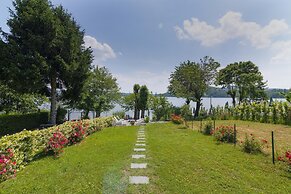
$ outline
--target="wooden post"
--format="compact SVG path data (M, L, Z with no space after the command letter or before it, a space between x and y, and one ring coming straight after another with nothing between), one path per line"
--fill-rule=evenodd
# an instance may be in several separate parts
M274 133L272 130L271 134L272 138L272 161L274 165L275 163L275 153L274 149L275 151L274 146Z
M236 146L237 139L237 135L236 124L234 124L234 146Z

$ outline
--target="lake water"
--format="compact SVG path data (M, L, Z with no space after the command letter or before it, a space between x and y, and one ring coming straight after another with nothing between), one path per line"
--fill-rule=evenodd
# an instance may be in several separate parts
M211 105L211 102L213 107L221 106L225 106L225 105L227 101L230 106L232 105L232 99L230 98L210 98L206 97L208 98L202 98L202 106L207 109L209 109ZM179 107L183 106L185 103L185 99L181 98L171 97L167 97L168 101L174 105L174 106ZM100 115L103 116L110 116L115 112L120 111L124 111L120 105L119 104L115 104L117 105L111 110L107 112L104 112ZM75 119L80 119L81 117L81 111L75 111L70 114L70 120ZM133 117L133 111L128 111L127 110L126 115L130 115L128 116ZM196 103L191 101L190 106L191 108L195 108L196 107ZM92 118L94 113L90 112L89 115L90 118ZM285 101L285 99L273 99L276 100L281 101ZM150 118L152 118L152 111L150 111Z
M228 102L230 106L232 103L232 99L230 98L202 98L202 106L209 110L211 102L212 104L212 106L215 107L220 106L224 106L226 102ZM185 103L185 99L181 98L171 97L167 97L168 101L174 105L174 106L179 107L183 106ZM102 116L109 116L118 111L124 111L120 105L118 103L113 109L107 112L103 112L101 115ZM80 119L81 117L81 111L75 111L70 114L70 120L73 119ZM127 110L126 115L133 117L133 111L128 111ZM191 108L195 108L196 107L196 103L191 101L190 106ZM90 112L89 115L90 118L92 118L94 113ZM152 111L150 111L151 113L152 113ZM150 114L150 115L151 116L152 114Z

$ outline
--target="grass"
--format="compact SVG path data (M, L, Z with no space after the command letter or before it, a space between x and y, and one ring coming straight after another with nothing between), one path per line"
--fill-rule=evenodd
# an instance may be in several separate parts
M216 144L212 137L202 135L196 131L188 129L169 123L164 124L150 124L145 129L147 149L146 154L147 158L137 162L148 162L148 169L130 170L130 163L135 161L131 157L136 140L137 132L137 127L114 127L105 129L90 136L80 144L66 148L64 154L58 159L47 157L33 162L20 172L15 179L11 179L0 184L0 193L291 193L291 175L279 165L273 165L267 156L261 155L251 155L244 153L237 147L236 148L229 144ZM150 185L128 185L128 178L132 175L143 175L150 177Z
M252 134L256 137L260 139L264 139L268 141L267 148L266 146L264 150L267 154L271 154L271 131L274 131L275 144L275 148L277 153L280 154L287 150L291 150L291 126L286 125L274 124L270 124L255 122L248 121L232 120L216 120L216 127L220 126L221 125L226 125L233 126L235 123L237 127L237 136L239 141L243 141L245 137L246 134ZM193 124L195 130L201 129L200 128L200 121L194 121ZM188 123L191 129L192 128L192 124L193 123L189 122ZM205 124L206 121L202 122Z
M172 124L164 125L150 125L148 128L149 137L148 141L149 147L149 153L151 160L149 161L152 173L149 177L154 177L149 187L154 187L148 190L156 190L152 193L291 193L291 175L271 163L268 157L261 155L250 155L242 152L239 148L235 148L231 145L227 144L216 144L211 137L202 135L196 131L184 129L179 129L179 127Z
M79 144L66 148L60 158L56 159L52 157L47 157L33 162L20 172L18 173L16 178L4 182L0 184L0 193L115 193L115 190L124 191L127 187L127 180L124 176L123 169L129 165L132 151L136 138L136 127L117 127L115 128L109 128L91 135Z

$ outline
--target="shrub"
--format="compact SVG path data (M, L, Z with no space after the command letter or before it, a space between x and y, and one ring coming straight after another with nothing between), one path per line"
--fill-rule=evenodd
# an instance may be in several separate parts
M35 129L39 127L40 125L48 122L49 113L47 112L35 112L37 113L19 114L20 113L15 114L11 114L7 115L5 114L0 115L0 137L6 135L11 135L19 132L23 130L24 129Z
M66 121L66 117L65 119L67 112L68 111L64 108L60 106L58 106L57 111L57 115L56 120L57 124L61 124L65 122Z
M213 125L211 120L210 120L208 121L207 121L203 128L202 133L205 135L211 135L213 129Z
M247 153L256 154L256 153L260 153L264 152L262 151L264 144L268 143L266 142L268 141L264 140L260 142L259 140L255 139L254 135L252 134L245 136L245 140L241 142L242 150Z
M66 144L67 146L68 140L58 129L57 131L53 133L52 137L50 138L46 148L46 152L52 152L56 158L57 157L58 157L61 152L63 152L63 149Z
M184 121L182 117L179 115L172 114L171 117L171 121L175 124L183 124Z
M214 131L213 129L212 134L216 140L222 142L233 143L235 140L234 132L233 127L229 126L219 126L221 127L217 127Z
M11 177L14 177L16 174L16 161L13 160L14 155L12 149L8 149L4 152L0 152L0 182L1 182Z
M117 111L119 112L115 112L114 111L113 116L118 117L118 119L124 119L125 117L125 112L123 111Z
M148 116L147 115L144 119L145 123L149 123L149 119L150 120Z
M57 126L56 126L40 130L28 131L24 130L16 134L5 136L0 139L0 153L6 153L9 148L14 151L13 161L16 164L15 169L21 169L29 162L37 157L40 153L44 152L48 145L48 143L53 134L58 131L62 133L68 140L69 136L70 138L72 133L75 129L73 124L77 122L66 122L62 124ZM88 128L92 127L96 131L102 128L112 126L113 117L107 117L105 118L97 118L93 120L85 120L82 122L78 122L80 123L86 127L86 125L90 125Z
M284 163L287 164L288 168L287 166L289 172L291 172L291 151L289 150L287 151L286 151L284 155L278 157L278 159L279 161Z
M83 125L82 121L80 121L72 123L72 131L70 136L69 139L70 144L75 144L79 142L83 139L84 139L87 134L86 132L87 130L87 125Z

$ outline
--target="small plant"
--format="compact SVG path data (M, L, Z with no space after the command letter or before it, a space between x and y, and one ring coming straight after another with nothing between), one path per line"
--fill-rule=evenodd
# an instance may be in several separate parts
M68 139L58 130L55 132L54 132L52 137L50 138L46 148L46 152L52 152L56 158L57 157L58 157L63 151L64 146L67 145L68 141Z
M221 127L217 127L214 131L213 129L212 134L216 140L222 142L233 143L235 140L234 131L232 126L219 126Z
M13 153L12 149L6 149L8 150L4 153L0 153L0 182L1 182L8 179L8 178L15 177L16 173L16 161L13 160L14 153Z
M206 123L204 126L202 130L202 133L205 135L211 135L212 133L213 128L213 124L212 124L211 120L207 122Z
M145 123L149 123L150 120L148 116L147 115L144 119Z
M284 155L278 157L278 161L282 162L286 164L287 164L288 168L287 166L289 172L291 172L291 151L289 150L287 151L286 151Z
M253 134L250 134L245 136L245 140L241 142L242 150L247 153L256 154L256 153L260 153L264 152L262 150L265 144L267 144L267 141L265 140L260 141L255 138Z
M184 121L182 117L179 115L172 114L171 117L171 121L175 124L183 124Z
M85 126L83 126L82 121L81 122L77 122L73 123L72 128L72 132L69 138L70 145L71 144L75 144L79 142L84 139L86 135L87 127Z

